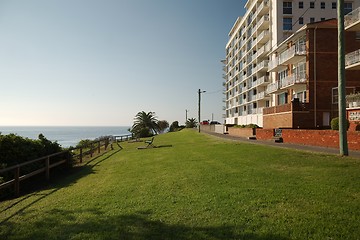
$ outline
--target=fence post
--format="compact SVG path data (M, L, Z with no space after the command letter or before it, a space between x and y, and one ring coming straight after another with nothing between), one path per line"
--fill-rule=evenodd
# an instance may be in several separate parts
M20 173L20 167L16 167L18 168L15 168L14 180L15 180L14 184L15 190L14 188L15 192L15 196L17 197L19 196L20 186L19 187L20 179L19 181Z
M79 159L80 157L80 163L82 163L83 157L83 149L81 146L80 151Z
M50 178L50 167L49 169L50 161L50 157L47 157L45 160L46 168L45 166L46 170L45 168L46 172L46 180L49 180Z

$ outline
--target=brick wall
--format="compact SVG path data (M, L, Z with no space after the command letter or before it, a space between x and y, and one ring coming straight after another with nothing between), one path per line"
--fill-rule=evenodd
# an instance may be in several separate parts
M255 129L249 128L243 128L229 127L228 130L228 134L232 136L245 137L251 137L255 135Z
M324 147L339 148L339 132L334 130L313 130L291 129L282 129L282 135L284 143L289 143L307 145L319 146ZM350 150L360 150L360 132L349 131L347 132L348 146ZM273 129L256 129L256 138L260 140L269 140L273 138Z

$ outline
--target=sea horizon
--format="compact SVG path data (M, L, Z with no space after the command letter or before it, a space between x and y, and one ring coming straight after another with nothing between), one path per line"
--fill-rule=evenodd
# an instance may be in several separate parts
M20 126L0 126L0 133L3 135L11 134L12 133L17 135L23 137L31 139L38 139L39 134L43 134L48 140L57 142L64 148L72 146L76 146L79 141L87 139L93 140L97 138L102 136L117 135L126 135L131 133L127 130L131 127L129 126L65 126L42 126L38 125L34 126L27 126L24 125Z

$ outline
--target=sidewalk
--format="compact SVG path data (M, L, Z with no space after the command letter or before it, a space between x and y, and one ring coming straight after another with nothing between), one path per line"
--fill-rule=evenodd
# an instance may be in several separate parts
M294 149L304 151L315 152L329 154L339 155L339 149L333 148L329 148L316 146L304 145L297 144L283 143L277 143L273 141L267 140L250 140L246 138L242 137L231 136L227 134L223 134L212 132L202 131L202 133L208 134L217 137L225 139L237 141L244 142L252 144L258 144L277 147L290 149ZM360 151L350 151L349 149L349 157L358 158L360 159Z

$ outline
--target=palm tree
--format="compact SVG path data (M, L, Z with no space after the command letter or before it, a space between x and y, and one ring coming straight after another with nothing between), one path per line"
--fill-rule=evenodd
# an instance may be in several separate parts
M143 111L138 113L137 114L134 119L134 123L132 127L131 132L135 134L137 138L138 137L147 137L159 133L159 130L158 121L156 117L154 112L150 112L146 113L147 112Z
M194 118L189 118L186 122L186 128L195 128L197 125L197 120Z

